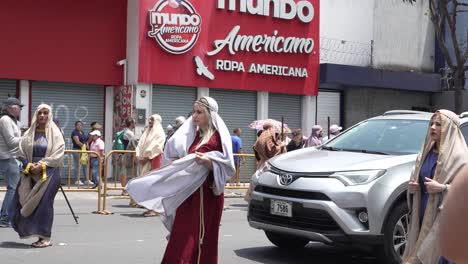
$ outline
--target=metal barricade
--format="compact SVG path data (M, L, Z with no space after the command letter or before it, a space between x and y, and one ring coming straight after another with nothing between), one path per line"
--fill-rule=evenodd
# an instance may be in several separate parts
M137 166L135 166L135 151L119 150L111 150L106 156L104 162L104 180L102 210L99 210L98 214L108 215L113 213L106 209L107 203L107 194L108 190L121 190L123 191L126 184L128 168L130 168L131 176L136 177L137 175ZM112 187L109 186L108 177L109 173L108 168L110 163L113 169L112 173L114 186ZM122 186L118 188L117 184L120 180ZM125 174L125 180L122 183L122 179ZM131 155L131 163L128 161ZM119 172L123 172L124 174L119 174ZM131 167L126 165L131 164Z
M236 174L230 178L229 182L225 186L226 189L248 189L249 183L250 183L251 175L255 172L256 168L256 160L254 154L234 154L234 156L239 157L240 161L236 164Z
M92 213L98 213L101 209L101 198L102 178L102 159L98 152L93 151L73 150L65 150L65 155L67 155L68 160L68 164L67 168L68 172L67 181L67 188L63 189L68 192L98 192L97 207L97 211ZM86 167L88 171L86 179L86 185L89 187L89 183L88 185L91 169L91 154L98 156L98 178L97 189L92 188L81 188L79 183L77 189L71 188L71 174L72 169L71 162L71 157L73 153L77 153L81 155L86 153L88 156L88 161ZM81 169L82 164L78 164L78 169L77 179L81 179L80 175ZM74 166L77 166L75 163Z

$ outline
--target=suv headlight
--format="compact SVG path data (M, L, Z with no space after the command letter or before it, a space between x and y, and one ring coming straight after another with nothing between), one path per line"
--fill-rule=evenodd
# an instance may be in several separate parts
M386 170L363 170L361 171L349 171L337 172L329 176L340 180L344 185L348 186L361 185L369 183L380 177L385 174Z

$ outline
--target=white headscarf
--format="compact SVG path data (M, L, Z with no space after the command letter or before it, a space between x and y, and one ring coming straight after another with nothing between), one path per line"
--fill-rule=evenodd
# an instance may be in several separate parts
M131 197L138 203L145 207L156 211L162 214L162 220L166 227L171 230L176 210L185 200L203 184L210 172L205 166L199 164L195 161L196 155L187 153L196 136L197 128L190 117L175 133L167 142L164 152L165 159L171 163L167 166L159 170L152 171L144 177L137 178L129 182L126 188ZM216 129L220 135L223 152L217 151L206 152L205 155L213 162L213 172L214 180L213 193L220 196L224 191L224 186L230 177L235 174L235 168L233 158L231 137L229 131L224 122L218 114L218 106L215 100L209 97L202 97L208 102L207 106L210 110L212 124Z
M44 158L40 162L44 163L50 167L59 167L63 166L63 160L65 147L65 143L61 132L57 125L53 121L53 117L52 110L50 106L46 104L40 104L37 108L32 119L30 128L25 132L21 140L20 145L20 152L22 156L28 160L28 162L31 162L33 157L33 151L34 139L37 126L37 115L40 110L45 108L49 110L48 120L46 124L45 131L46 138L48 143L46 153Z

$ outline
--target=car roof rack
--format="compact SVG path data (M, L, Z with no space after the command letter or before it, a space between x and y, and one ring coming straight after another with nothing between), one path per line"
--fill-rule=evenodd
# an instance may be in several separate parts
M383 116L395 115L410 114L427 114L428 112L419 111L411 110L392 110L384 112ZM468 111L467 114L468 116Z
M468 112L465 112L461 113L459 117L462 118L468 117Z

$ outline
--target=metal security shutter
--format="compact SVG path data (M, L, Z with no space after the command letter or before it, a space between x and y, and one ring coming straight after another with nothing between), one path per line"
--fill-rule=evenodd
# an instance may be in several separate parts
M54 118L58 119L62 128L63 128L66 142L66 149L72 149L71 132L73 131L75 121L81 120L83 123L83 129L85 133L89 133L90 123L94 121L104 125L104 101L105 103L104 87L100 85L74 84L69 83L41 82L32 82L32 101L31 116L33 115L38 105L44 103L52 105ZM105 142L108 144L111 142Z
M166 131L166 127L170 124L174 125L174 119L178 116L183 116L187 117L193 108L193 104L197 97L197 89L193 87L163 86L165 85L153 85L152 100L152 113L148 115L148 117L152 114L159 114L162 118L164 131Z
M284 118L284 122L288 125L291 130L303 127L302 126L301 123L302 110L301 101L301 96L297 95L293 95L274 93L270 93L268 100L268 117L280 121L282 116Z
M229 131L232 136L234 128L241 128L242 132L241 137L243 146L242 151L246 154L253 154L253 145L256 140L256 131L247 127L252 121L256 120L257 114L257 92L232 90L210 89L210 97L214 98L217 102L219 107L219 115L221 116L229 130ZM240 182L248 182L251 176L254 172L256 168L255 158L248 158L246 165L246 170L241 168L241 175Z
M0 102L2 102L7 99L8 95L12 96L16 96L16 80L0 80Z
M341 119L340 114L341 106L340 102L341 98L341 92L325 92L319 91L317 99L317 124L323 127L323 133L324 137L327 136L328 132L327 120L330 116L330 125L335 124L342 126L340 122Z
M252 147L256 139L256 131L248 128L248 126L252 121L256 120L257 114L257 93L248 91L225 90L215 89L210 89L210 97L214 98L217 102L219 107L219 113L229 130L231 134L234 129L238 127L242 129L242 135L241 135L243 146L243 152L252 154L253 150Z

